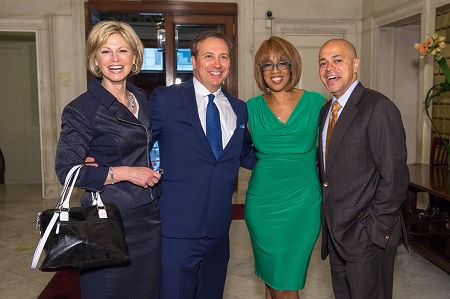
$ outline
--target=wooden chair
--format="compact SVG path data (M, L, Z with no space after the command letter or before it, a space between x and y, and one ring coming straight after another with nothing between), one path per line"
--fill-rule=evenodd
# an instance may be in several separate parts
M449 154L446 149L442 141L439 137L440 136L434 136L433 140L432 141L430 157L430 166L444 165L448 165L448 158ZM449 138L444 140L448 143L449 142Z

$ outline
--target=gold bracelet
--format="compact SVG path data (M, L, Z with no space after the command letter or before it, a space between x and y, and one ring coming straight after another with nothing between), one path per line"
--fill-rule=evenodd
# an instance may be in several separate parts
M111 181L111 185L114 185L114 181L113 168L111 167L109 167L109 172Z

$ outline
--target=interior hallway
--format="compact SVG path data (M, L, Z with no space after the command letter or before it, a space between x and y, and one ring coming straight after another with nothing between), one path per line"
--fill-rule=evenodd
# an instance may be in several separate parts
M39 234L35 229L34 220L38 212L44 209L54 207L55 201L41 200L41 185L0 185L0 299L36 299L54 274L29 269L34 250L39 239ZM397 255L394 279L394 299L450 299L450 275L425 259L412 250L408 254L402 245L400 246ZM231 243L231 256L225 291L224 299L264 299L264 284L254 275L252 251L244 220L235 220L232 224L230 235ZM300 298L305 299L334 298L332 291L328 262L320 260L320 243L317 243L312 257L305 289L300 292ZM243 203L243 198L234 197L235 203Z

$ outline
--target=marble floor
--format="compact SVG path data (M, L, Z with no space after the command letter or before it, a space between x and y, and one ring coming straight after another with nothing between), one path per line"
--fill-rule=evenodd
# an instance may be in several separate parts
M37 298L53 275L52 273L45 273L29 268L33 253L39 239L39 235L35 228L33 221L37 213L44 209L54 207L55 201L41 200L40 185L0 185L0 299L28 299ZM399 247L396 263L394 282L394 299L450 299L450 275L426 260L412 250L408 253L403 247ZM243 220L235 220L232 224L230 235L231 243L231 257L225 290L224 299L264 299L264 284L253 273L253 259L247 230ZM316 244L311 260L306 286L300 293L300 298L305 299L334 298L332 291L328 261L320 260L320 245ZM234 203L243 202L235 196Z

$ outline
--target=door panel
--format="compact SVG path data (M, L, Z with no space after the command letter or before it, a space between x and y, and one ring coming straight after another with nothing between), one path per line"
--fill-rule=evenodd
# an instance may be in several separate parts
M237 49L237 38L235 34L237 15L237 7L236 3L176 2L154 1L148 2L91 0L86 5L86 35L90 27L98 21L112 19L127 22L134 28L141 39L151 61L149 69L144 69L137 75L129 80L150 94L155 87L163 85L169 85L188 80L193 74L189 67L190 61L189 43L193 36L202 31L211 29L222 30ZM224 84L224 88L233 95L237 95L237 55L234 51L232 55L232 62L229 76ZM157 29L165 29L165 45L162 49L157 47Z
M302 62L302 75L298 87L304 89L311 91L316 91L324 95L327 99L331 99L332 95L328 91L320 80L318 62L318 57L320 48L327 40L334 38L342 38L342 34L317 35L288 33L290 34L285 34L285 39L291 42L298 50L301 56Z

